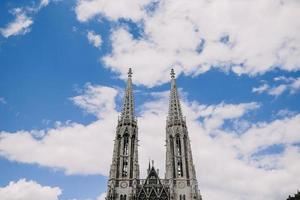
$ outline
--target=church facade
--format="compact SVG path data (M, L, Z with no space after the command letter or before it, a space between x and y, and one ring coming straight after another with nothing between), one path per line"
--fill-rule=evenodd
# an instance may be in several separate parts
M149 165L147 172L147 177L141 180L140 175L138 157L138 128L137 121L134 110L134 100L132 86L132 72L129 68L127 85L124 97L121 116L119 117L115 135L112 163L110 168L106 200L202 200L199 189L193 162L191 146L185 119L182 113L179 96L177 89L174 70L171 70L171 84L169 105L169 109L166 124L166 161L165 159L166 170L164 179L160 179L154 165Z

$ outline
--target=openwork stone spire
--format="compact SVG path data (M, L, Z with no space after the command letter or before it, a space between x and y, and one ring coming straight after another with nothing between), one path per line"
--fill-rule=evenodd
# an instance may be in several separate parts
M165 179L159 179L159 171L154 168L154 162L149 163L148 171L146 179L140 179L139 173L138 152L138 129L136 117L134 111L134 104L132 84L132 70L129 68L127 84L124 96L122 111L118 121L114 143L112 163L110 167L106 200L196 200L202 200L198 186L192 155L191 146L185 119L182 114L178 91L177 90L174 69L171 70L171 79L170 102L166 130L166 168Z
M177 121L183 122L183 117L180 103L179 98L178 91L177 91L175 75L174 69L171 69L171 74L170 72L171 78L171 86L170 95L169 108L168 119L168 123L173 123Z
M138 149L138 132L137 121L135 117L134 110L134 103L132 87L132 72L131 67L128 72L128 77L127 84L124 97L122 111L121 116L118 120L118 124L116 128L116 134L114 142L113 156L112 161L108 183L108 189L107 193L106 200L131 200L135 198L136 192L136 186L139 179Z
M133 69L129 68L128 75L127 85L124 98L123 103L122 111L120 121L119 119L119 123L126 123L135 121L134 106L134 101L132 89L132 70Z
M179 96L176 85L175 76L174 70L172 68L171 73L171 88L170 93L169 112L167 120L166 133L166 172L165 176L167 180L170 180L170 191L171 199L180 200L202 200L198 187L198 183L196 177L195 168L193 162L191 147L187 128L185 118L183 117L180 103Z

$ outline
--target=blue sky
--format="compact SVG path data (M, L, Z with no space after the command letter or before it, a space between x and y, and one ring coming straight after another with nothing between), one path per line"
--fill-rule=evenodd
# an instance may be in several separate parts
M175 67L184 113L187 118L200 189L204 199L283 199L299 190L300 145L300 23L295 19L299 18L300 5L298 1L253 1L249 2L215 1L192 1L188 3L181 1L133 0L124 1L80 0L76 1L52 0L40 0L20 1L0 1L0 71L0 199L11 200L18 189L24 195L17 199L101 200L105 195L106 185L117 118L121 105L127 70L132 66L136 109L139 120L140 158L141 172L144 176L148 158L153 158L163 177L164 161L164 134L167 111L170 69Z

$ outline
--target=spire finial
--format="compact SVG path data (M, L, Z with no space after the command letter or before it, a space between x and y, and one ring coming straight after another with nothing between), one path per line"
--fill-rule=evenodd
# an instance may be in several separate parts
M148 168L147 172L149 175L151 168L150 159L149 157Z
M128 73L128 78L131 78L133 73L132 74L132 70L133 69L129 68Z
M175 77L175 73L173 68L172 67L171 72L170 74L172 79L176 78Z
M132 79L131 81L132 71L130 67L128 71L128 76L126 88L124 97L123 102L121 117L120 121L123 123L125 119L126 120L131 120L135 121L134 108L134 101L132 89Z

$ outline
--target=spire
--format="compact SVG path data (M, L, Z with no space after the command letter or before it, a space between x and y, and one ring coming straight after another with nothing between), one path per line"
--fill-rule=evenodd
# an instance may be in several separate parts
M170 92L169 109L168 118L169 122L176 120L180 120L180 122L183 118L183 117L180 104L178 91L177 91L175 75L174 69L172 67L171 71L170 76L171 74L171 88Z
M148 167L147 174L151 173L150 172L151 167L150 160L150 158L148 162Z
M120 122L128 122L133 121L135 120L134 107L134 103L132 89L132 70L133 69L129 68L128 73L127 85L124 97L122 110Z

